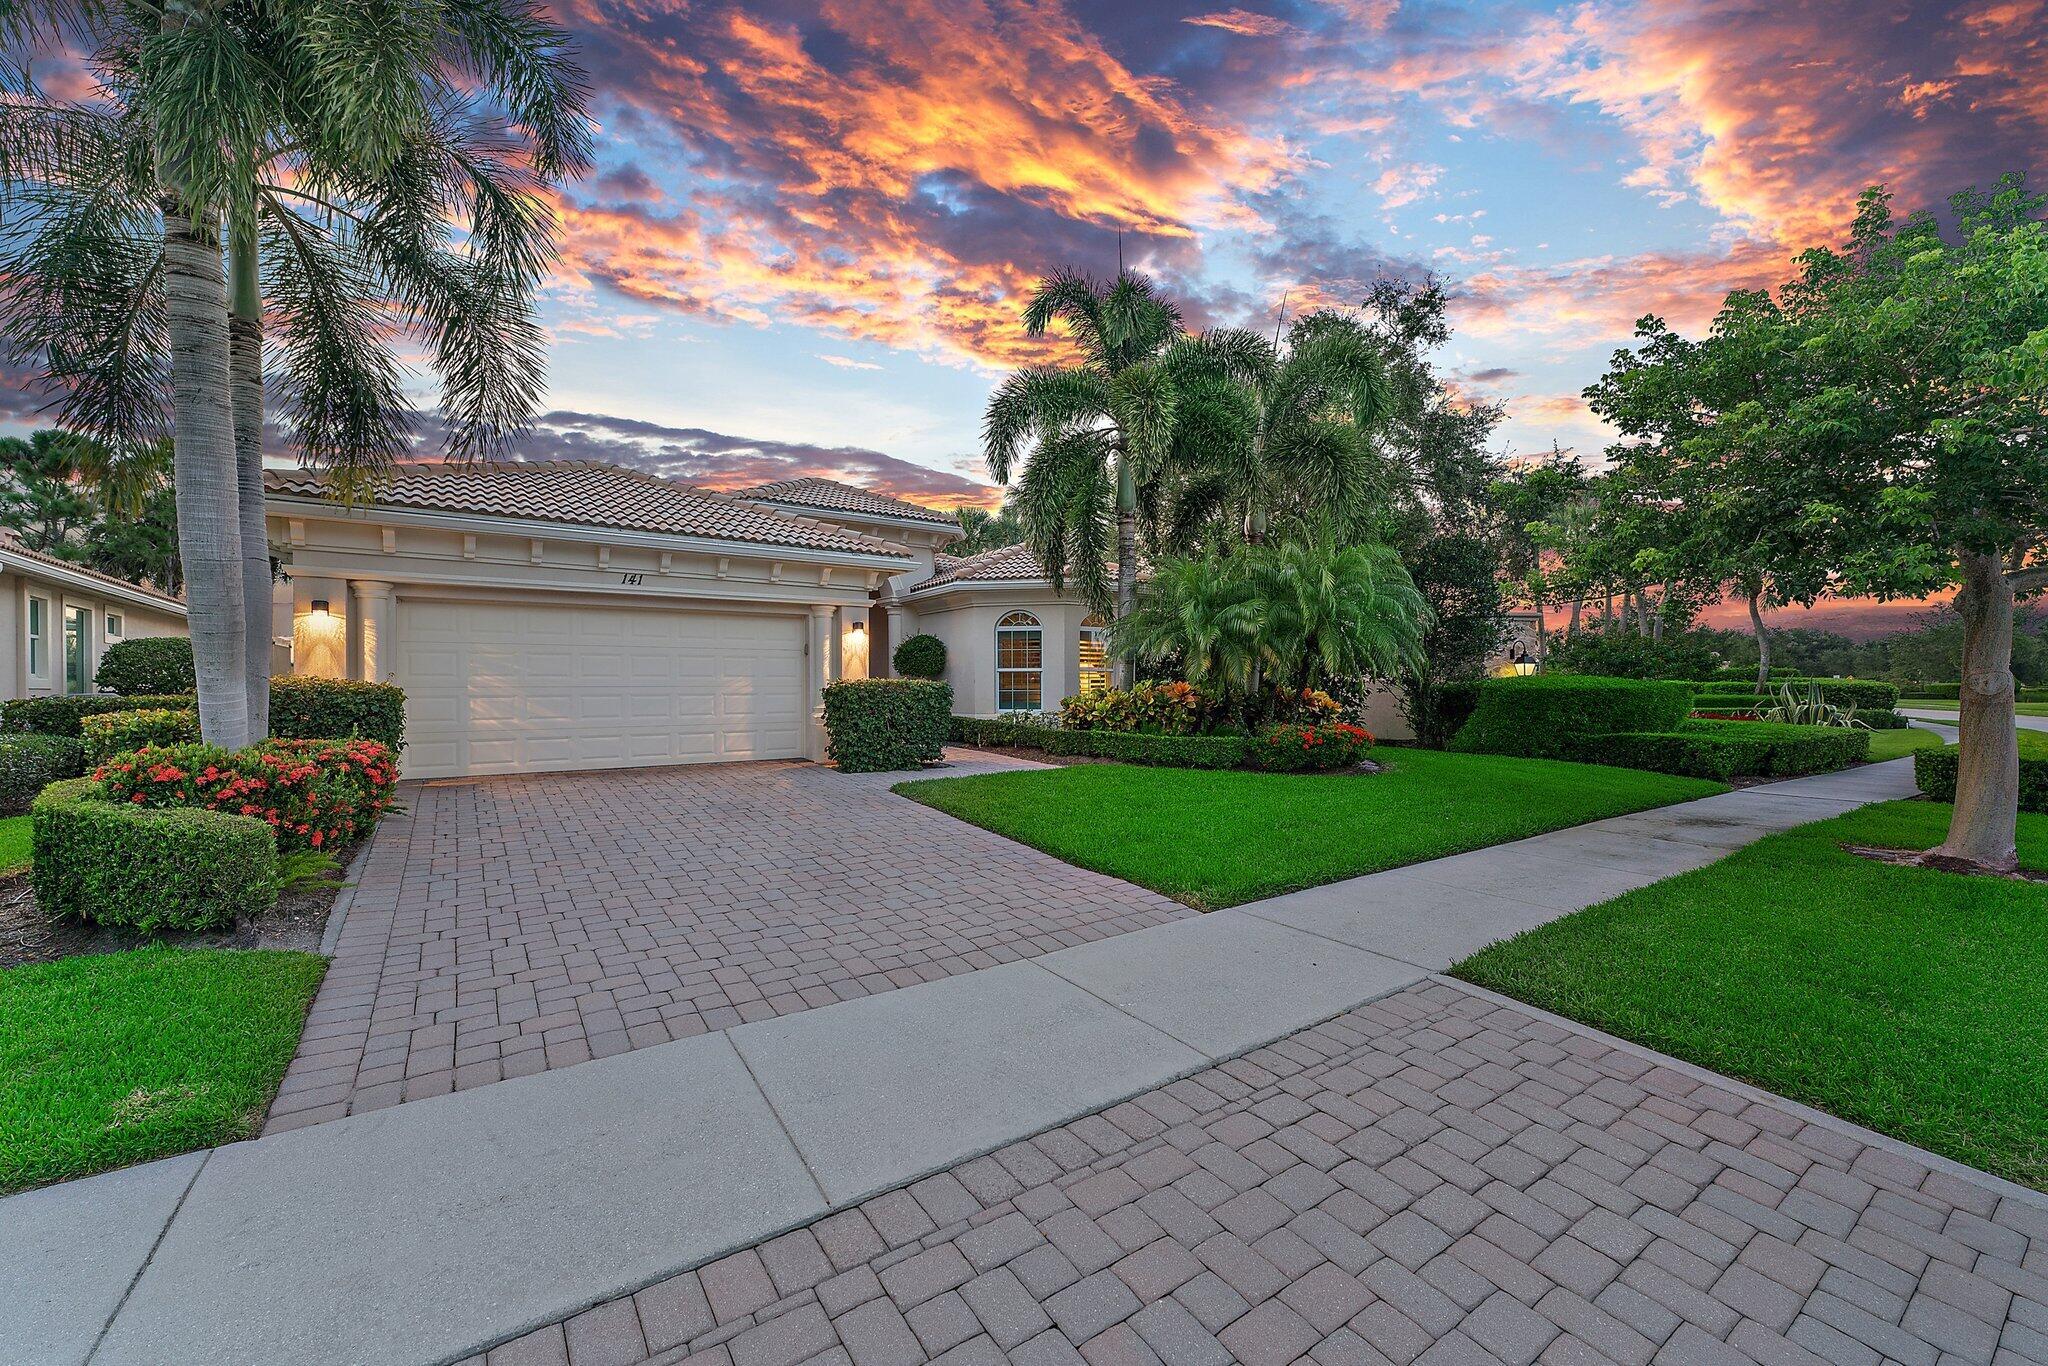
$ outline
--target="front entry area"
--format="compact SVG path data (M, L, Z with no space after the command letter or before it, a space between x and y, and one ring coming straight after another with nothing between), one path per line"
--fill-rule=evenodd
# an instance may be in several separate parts
M399 598L390 677L406 691L407 735L404 770L409 779L802 757L807 741L804 616L562 604L453 601Z

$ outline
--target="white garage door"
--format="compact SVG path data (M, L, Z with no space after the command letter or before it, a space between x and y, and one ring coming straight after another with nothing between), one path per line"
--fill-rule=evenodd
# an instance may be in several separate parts
M798 757L804 752L804 624L801 618L640 609L401 601L394 674L407 695L406 777L428 777Z

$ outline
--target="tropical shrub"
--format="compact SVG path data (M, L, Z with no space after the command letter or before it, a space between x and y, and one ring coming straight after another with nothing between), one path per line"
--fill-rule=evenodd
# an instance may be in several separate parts
M1101 730L1171 735L1194 735L1208 732L1230 716L1230 701L1222 694L1183 681L1145 682L1127 691L1110 689L1065 700L1060 715L1060 725L1071 730Z
M946 647L939 637L926 633L908 637L896 647L892 655L892 662L896 673L904 679L936 680L943 677L947 662Z
M180 635L122 640L109 645L95 674L95 686L102 691L128 696L192 693L196 686L191 640Z
M198 715L194 709L153 708L108 713L80 718L81 732L88 762L97 764L117 754L130 753L146 747L196 743L200 739Z
M27 810L38 794L52 782L80 777L87 757L84 742L74 737L32 735L0 736L0 814L14 815Z
M338 740L359 737L379 743L395 756L402 751L405 731L404 690L394 685L360 681L282 675L271 678L270 729L273 738Z
M277 847L283 852L329 849L366 833L390 804L398 772L389 750L374 740L272 740L237 751L201 744L166 746L115 757L99 765L92 775L106 801L152 809L203 809L253 818L275 831Z
M1854 706L1861 710L1892 709L1901 697L1900 686L1887 682L1861 679L1819 679L1789 675L1782 678L1774 678L1769 689L1759 695L1752 681L1746 683L1711 680L1696 684L1696 691L1701 698L1740 698L1768 705L1780 701L1785 688L1801 694L1810 685L1817 689L1821 701L1839 708Z
M949 684L928 680L897 678L849 680L832 684L824 690L824 719L828 735L827 755L844 772L913 770L941 758L948 733L953 694Z
M1485 680L1470 718L1454 737L1450 747L1459 751L1542 757L1571 757L1585 739L1595 736L1628 732L1647 733L1676 731L1691 710L1692 684L1682 681L1655 681L1593 676L1539 675Z
M1352 767L1365 757L1374 742L1370 732L1349 722L1330 721L1310 724L1284 723L1265 731L1250 748L1249 757L1255 766L1273 772L1329 771Z
M76 738L81 735L80 723L83 717L137 709L192 708L196 699L190 694L158 696L62 695L8 700L0 704L0 732L52 735Z
M1954 802L1959 773L1960 751L1956 744L1919 750L1913 754L1915 782L1919 790L1933 801L1947 803ZM2018 807L2019 811L2039 814L2048 813L2048 758L2029 757L2024 751L2019 760Z
M52 783L36 800L31 810L32 882L38 906L43 912L153 933L164 930L207 930L231 925L238 917L258 915L275 904L280 884L276 841L268 824L252 817L201 809L163 809L105 800L92 779Z
M1067 729L1052 725L1009 718L955 717L950 722L954 742L973 746L1035 749L1056 756L1103 758L1132 764L1199 769L1232 769L1244 766L1253 741L1241 735L1172 735L1096 729Z

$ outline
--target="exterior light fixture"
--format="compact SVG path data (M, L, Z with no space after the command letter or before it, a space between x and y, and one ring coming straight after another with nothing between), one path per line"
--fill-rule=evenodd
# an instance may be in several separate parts
M1510 656L1510 661L1517 676L1526 677L1535 674L1538 665L1524 647L1517 646Z
M329 615L330 609L330 601L325 599L314 599L311 604L311 614L317 617L325 617Z

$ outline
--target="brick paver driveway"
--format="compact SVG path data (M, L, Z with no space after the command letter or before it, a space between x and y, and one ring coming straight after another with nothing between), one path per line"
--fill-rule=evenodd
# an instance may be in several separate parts
M1069 865L894 795L878 777L849 777L810 764L766 763L615 771L407 785L373 841L299 1050L270 1113L267 1131L295 1127L1027 957L1194 914L1162 896Z
M2048 1205L1863 1142L1846 1127L1752 1099L1454 986L1425 983L1212 1069L911 1185L491 1350L488 1366L619 1366L648 1359L739 1366L905 1363L1341 1363L1508 1366L1665 1362L1938 1366L2048 1361Z

